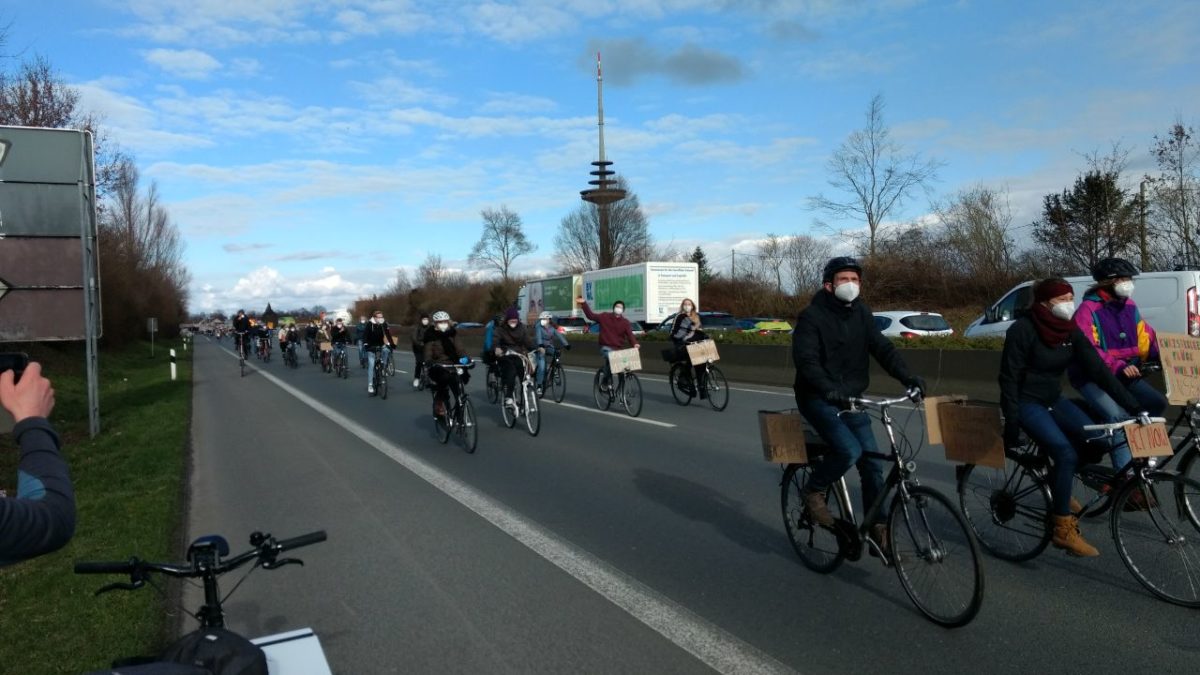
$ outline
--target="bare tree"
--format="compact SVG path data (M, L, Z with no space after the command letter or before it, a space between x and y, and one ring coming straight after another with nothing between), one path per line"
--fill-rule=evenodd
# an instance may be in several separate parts
M954 261L954 268L962 271L969 279L990 288L1002 287L1011 279L1015 268L1016 248L1011 232L1012 215L1007 193L979 185L961 191L948 202L934 207L943 231L944 241Z
M441 256L437 254L429 253L416 272L417 281L422 289L433 289L442 288L449 279L450 273L446 267Z
M756 246L756 254L760 262L761 271L765 279L773 285L776 292L783 292L784 266L787 255L787 239L772 233L768 233L765 239Z
M570 214L564 217L555 236L555 253L560 269L565 272L579 272L599 268L600 241L599 213L597 205L586 203ZM637 195L629 190L625 180L619 176L616 181L618 187L627 191L626 198L609 206L609 237L614 267L647 260L650 252L652 243L649 233L648 221L641 209Z
M400 267L396 272L396 276L385 292L388 295L405 296L413 289L413 284L407 272Z
M513 260L536 249L536 246L529 242L524 232L520 216L503 204L499 209L486 208L481 211L483 222L483 231L480 239L474 245L468 259L471 265L478 268L493 268L500 272L503 281L508 281L509 273Z
M867 122L863 128L852 132L828 161L829 185L843 195L838 199L819 194L809 199L810 206L839 218L862 218L867 226L867 253L872 257L876 251L876 238L880 225L918 189L927 190L929 183L936 179L940 163L933 159L923 160L918 153L908 153L890 137L890 130L884 123L884 98L877 94L871 101L866 114Z
M1200 149L1194 139L1195 130L1178 119L1164 136L1156 136L1151 151L1160 170L1159 176L1147 178L1152 188L1152 207L1157 225L1157 248L1166 265L1195 265L1200 263L1200 243L1197 238L1200 221L1200 181L1196 176L1200 163Z
M794 286L797 295L812 291L820 286L824 265L832 256L832 244L826 239L820 239L807 235L797 235L788 239L785 251L785 266Z

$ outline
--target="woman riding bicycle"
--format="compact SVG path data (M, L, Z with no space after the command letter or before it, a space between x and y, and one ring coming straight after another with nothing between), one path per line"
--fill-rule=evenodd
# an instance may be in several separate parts
M1077 556L1096 557L1100 552L1082 537L1071 508L1071 490L1078 459L1075 443L1083 447L1088 441L1083 427L1095 422L1061 393L1061 381L1068 366L1076 366L1125 409L1142 411L1140 404L1104 364L1095 349L1071 319L1075 313L1073 288L1061 277L1039 281L1033 288L1034 303L1006 332L999 382L1004 423L1004 441L1006 448L1020 447L1020 429L1024 430L1053 461L1049 483L1052 497L1053 545Z
M494 353L499 363L503 382L504 405L513 406L513 392L518 375L523 376L528 366L527 355L534 347L533 336L519 320L519 311L511 306L505 313L503 322L496 327L493 334Z
M1136 410L1143 410L1155 417L1162 416L1168 404L1166 397L1144 380L1140 368L1149 362L1158 360L1158 346L1154 329L1143 320L1132 298L1134 287L1133 278L1140 273L1130 262L1120 258L1109 258L1096 263L1091 275L1097 283L1087 291L1074 316L1074 321L1084 335L1092 344L1107 367L1141 405L1134 409L1125 409L1077 367L1068 369L1070 382L1089 404L1091 414L1101 422L1113 423L1128 419ZM1120 471L1132 458L1126 442L1114 443L1111 455L1113 467Z
M537 395L541 395L544 388L547 374L547 357L552 358L557 350L556 344L565 349L570 349L570 345L564 335L556 329L551 312L543 311L539 316L538 324L534 328L534 343L537 349L535 355Z
M437 311L432 316L433 325L420 337L423 348L423 362L440 364L458 364L468 359L457 338L456 330L451 323L451 318L446 311ZM452 390L457 400L460 395L461 388L469 382L469 373L463 372L460 376L454 369L440 368L430 368L428 374L434 385L433 398L433 413L436 418L446 415L449 394Z
M689 298L682 301L678 312L672 324L669 335L672 342L676 348L675 361L688 361L689 357L686 350L686 345L708 339L707 335L701 330L701 321L694 302ZM694 376L693 380L695 388L699 390L699 398L704 399L708 397L704 379L705 368L704 364L694 366Z

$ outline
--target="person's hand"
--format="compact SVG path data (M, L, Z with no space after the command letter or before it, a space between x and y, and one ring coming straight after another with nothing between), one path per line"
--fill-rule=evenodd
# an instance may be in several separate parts
M1139 424L1143 426L1149 425L1153 423L1150 415L1147 411L1143 411L1136 414L1136 419Z
M906 379L903 383L906 387L917 392L922 399L926 394L927 386L925 380L919 376L913 376Z
M459 359L459 363L462 365L468 365L470 362L470 358L466 356L464 356Z
M575 303L581 305L585 303L585 299L581 296L579 296L575 298Z
M537 352L538 350L538 353L543 355L547 352L545 347L538 347Z
M569 350L571 349L571 345L569 344L567 344L563 346L565 350Z
M848 409L850 406L850 397L841 391L836 389L828 391L824 395L825 402L841 410Z
M502 350L498 347L495 347L493 351L495 356L500 358L503 354Z
M10 370L0 374L0 404L13 415L15 423L31 417L39 417L48 418L55 404L54 391L49 380L41 376L41 365L35 361L27 365L18 383L14 383L16 374Z
M1135 379L1141 377L1141 373L1139 368L1135 365L1127 365L1122 371L1124 376L1129 379Z
M640 350L641 346L640 343L634 343L633 347Z

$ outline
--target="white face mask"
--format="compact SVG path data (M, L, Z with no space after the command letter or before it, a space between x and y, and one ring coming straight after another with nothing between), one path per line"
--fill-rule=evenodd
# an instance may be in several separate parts
M687 313L691 313L693 311L694 307L690 304L684 304L682 310L683 308L683 312Z
M436 324L436 330L443 332L447 331L449 327L449 323L444 322L440 322Z
M421 320L421 324L424 325L428 325L429 323L429 319L425 318L422 318Z
M859 296L860 290L860 285L855 282L845 282L835 287L833 292L835 297L845 303L851 303Z
M1072 318L1075 311L1075 305L1073 301L1069 301L1052 305L1050 308L1051 314L1062 320L1069 320Z
M550 322L549 319L541 319L540 322L542 326L548 326Z
M372 322L376 324L382 324L385 320L381 317L372 317Z
M506 324L511 328L516 328L519 322L520 321L510 321Z
M617 316L619 316L623 315L624 311L624 307L622 306L617 306L613 308L613 314Z
M1116 296L1123 298L1130 298L1133 294L1135 286L1132 281L1124 281L1118 283L1113 286L1113 291Z

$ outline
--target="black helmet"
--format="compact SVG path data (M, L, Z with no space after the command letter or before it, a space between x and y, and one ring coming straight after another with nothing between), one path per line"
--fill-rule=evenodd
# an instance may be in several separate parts
M1120 258L1107 258L1100 261L1093 267L1091 271L1093 279L1097 281L1102 281L1122 277L1132 277L1136 276L1140 273L1138 269L1127 260Z
M831 283L834 277L838 272L846 270L852 270L861 275L862 273L862 267L855 258L847 256L841 256L830 259L826 264L823 271L822 283Z

